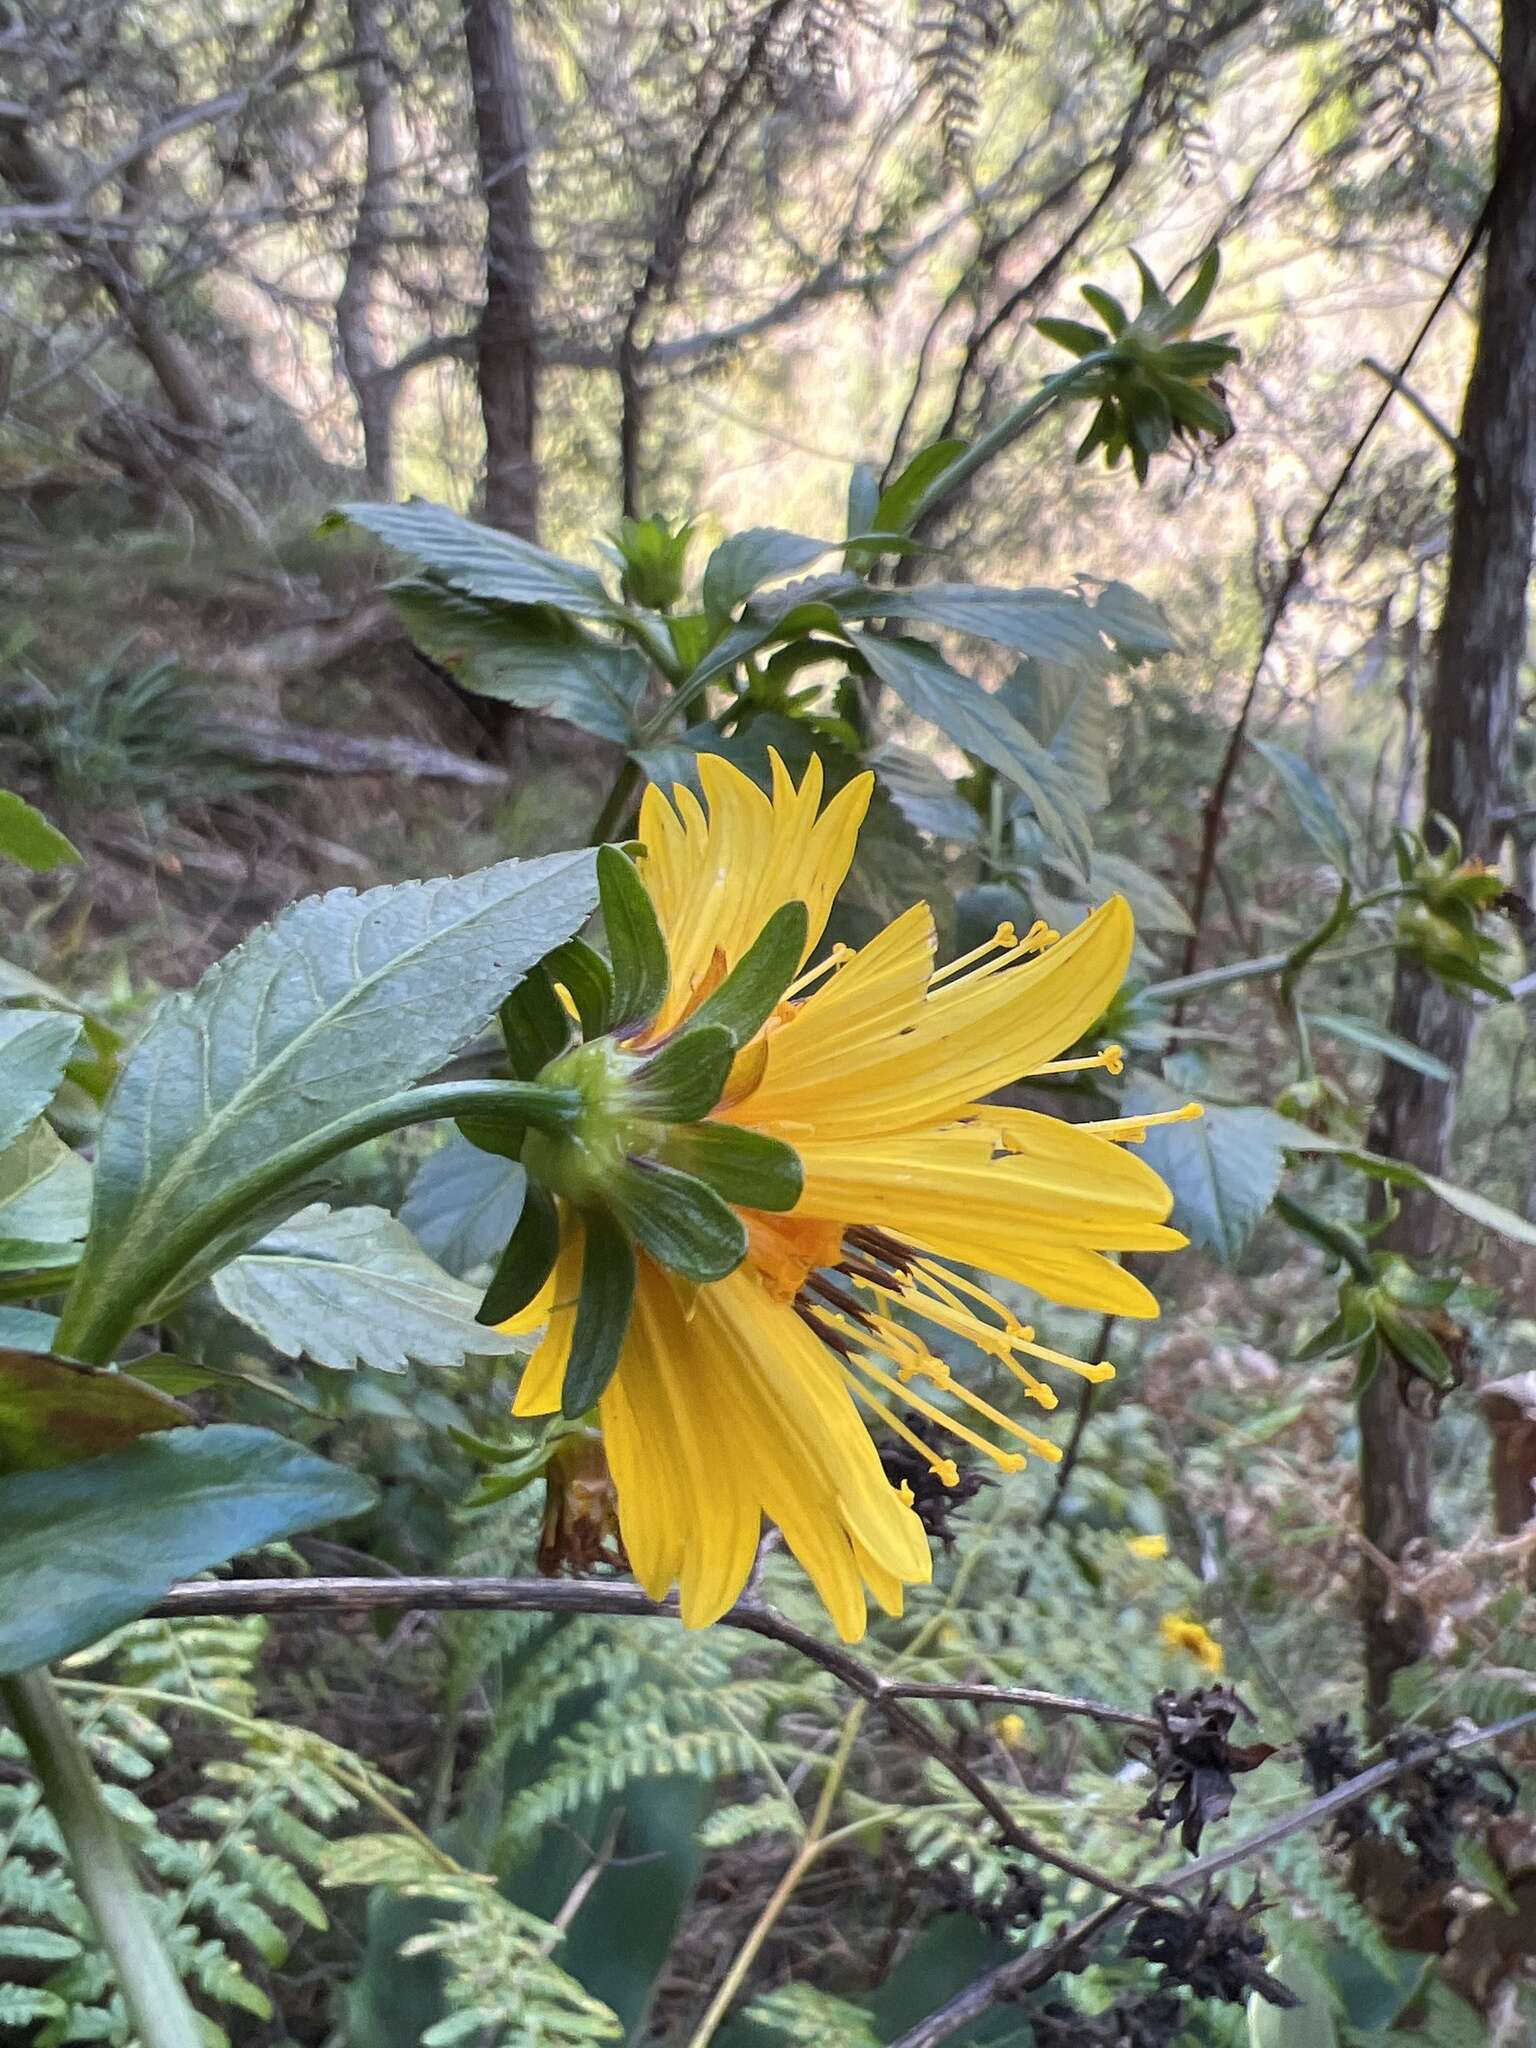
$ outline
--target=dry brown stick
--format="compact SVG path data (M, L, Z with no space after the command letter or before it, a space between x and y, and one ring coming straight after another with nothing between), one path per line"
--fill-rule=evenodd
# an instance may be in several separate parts
M676 1617L676 1604L654 1602L635 1584L624 1582L504 1578L405 1577L389 1579L335 1578L199 1581L175 1586L150 1612L157 1617L250 1613L331 1615L388 1610L522 1611ZM722 1623L793 1648L880 1710L893 1730L932 1758L971 1795L1000 1830L1006 1844L1125 1902L1153 1904L1157 1895L1126 1884L1049 1845L1017 1821L996 1789L904 1701L979 1699L1083 1716L1113 1725L1150 1727L1149 1718L1094 1701L1027 1688L991 1688L887 1679L842 1646L827 1643L759 1602L740 1602L721 1617Z
M1193 974L1198 964L1205 913L1230 789L1243 752L1250 719L1267 659L1289 601L1300 583L1304 566L1320 540L1342 493L1366 447L1390 407L1441 311L1446 306L1479 247L1492 205L1491 191L1456 263L1420 325L1380 399L1350 449L1299 545L1293 550L1266 610L1259 646L1250 669L1247 688L1231 729L1203 815L1202 833L1190 908L1191 931L1182 960L1181 975ZM1175 1025L1182 1019L1183 999L1172 1014Z
M1126 1903L1112 1899L1037 1949L988 1971L894 2042L891 2048L937 2048L996 2004L1040 1988L1127 1915ZM1157 1881L1162 1889L1185 1892L1311 1828L1386 1787L1422 1764L1424 1755L1411 1753L1376 1765L1225 1848ZM1443 1745L1447 1754L1495 1740L1536 1723L1536 1708L1494 1725L1452 1737Z

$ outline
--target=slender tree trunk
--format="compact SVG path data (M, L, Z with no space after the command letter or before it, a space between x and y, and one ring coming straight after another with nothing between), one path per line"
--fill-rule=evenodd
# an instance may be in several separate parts
M537 535L539 482L535 452L538 396L536 313L541 266L534 228L531 176L532 137L522 77L507 0L463 0L464 36L473 96L480 180L487 210L486 297L478 334L477 373L487 449L483 513L488 522L531 539Z
M0 175L24 202L60 208L56 237L80 267L113 302L142 357L154 375L176 421L202 439L213 442L221 436L223 423L213 396L191 349L165 322L153 289L140 277L131 241L113 240L84 211L73 213L68 188L36 144L28 115L18 110L0 112Z
M380 346L378 293L390 240L394 182L399 171L399 147L395 100L385 59L384 36L376 0L347 0L347 14L353 45L359 57L354 73L365 138L365 161L356 217L337 309L337 334L343 367L355 395L364 443L365 470L370 488L381 499L393 496L393 417L396 380L388 373Z
M1468 856L1493 857L1497 835L1495 820L1514 734L1518 671L1525 652L1536 494L1536 7L1531 0L1504 0L1502 63L1503 95L1477 342L1461 422L1448 579L1426 720L1425 815L1441 814L1456 824ZM1395 1671L1424 1654L1425 1618L1409 1602L1394 1598L1391 1573L1374 1560L1394 1561L1432 1532L1429 1426L1406 1377L1388 1365L1376 1374L1361 1404L1362 1532L1367 1541L1361 1582L1368 1707L1379 1722ZM1458 1089L1387 1062L1372 1123L1371 1147L1440 1174L1448 1165ZM1471 1035L1472 1011L1404 955L1398 964L1390 1022L1392 1030L1462 1073ZM1408 1194L1387 1241L1411 1258L1431 1258L1443 1249L1444 1211L1428 1198Z

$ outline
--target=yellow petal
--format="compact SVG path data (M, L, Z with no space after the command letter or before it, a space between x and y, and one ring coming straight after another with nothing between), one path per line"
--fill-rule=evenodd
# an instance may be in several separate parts
M562 1204L560 1247L551 1273L535 1303L543 1303L548 1319L545 1334L524 1370L513 1407L515 1416L535 1416L558 1412L573 1338L583 1262L584 1231L578 1214ZM534 1302L521 1315L532 1315Z
M1041 1142L1037 1158L995 1157L990 1133L979 1126L957 1126L901 1138L802 1142L798 1148L806 1178L797 1214L875 1225L937 1256L1025 1285L1062 1304L1137 1316L1156 1315L1157 1302L1142 1283L1101 1255L1107 1250L1176 1249L1185 1241L1158 1220L1170 1206L1167 1190L1143 1163L1106 1140L1041 1121L1056 1133L1052 1153ZM1143 1169L1128 1180L1126 1167Z
M765 1075L757 1090L732 1112L738 1119L773 1128L793 1141L795 1130L814 1130L818 1137L853 1137L921 1130L954 1118L975 1100L1035 1070L1077 1040L1106 1008L1125 975L1133 939L1133 919L1124 899L1115 896L1037 958L1021 965L963 975L929 993L918 979L918 961L932 928L923 906L907 913L831 977L791 1021L770 1034Z
M767 796L747 775L719 756L701 755L699 770L708 812L686 787L675 787L671 803L655 788L646 791L638 826L646 849L637 863L666 937L673 983L653 1035L661 1035L695 1007L717 948L729 969L739 960L777 909L791 901L805 902L808 914L807 956L822 934L834 899L849 866L874 782L868 773L856 776L818 813L822 788L821 763L814 755L798 789L776 753L770 752L773 792Z

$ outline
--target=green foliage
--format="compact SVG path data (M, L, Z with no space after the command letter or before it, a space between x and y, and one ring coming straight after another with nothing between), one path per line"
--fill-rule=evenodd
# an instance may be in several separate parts
M363 1885L453 1908L403 1945L406 1956L437 1956L445 1967L450 2013L421 2035L422 2048L453 2048L453 2043L472 2042L479 2048L541 2048L618 2038L624 2032L615 2016L550 1959L561 1933L502 1897L490 1879L460 1869L423 1839L398 1833L355 1835L325 1851L322 1880L327 1886Z
M226 1560L239 1552L366 1509L374 1495L366 1481L275 1435L236 1424L142 1436L125 1447L79 1463L0 1478L0 1675L17 1672L78 1650L148 1608L176 1580Z
M376 1103L442 1063L479 1028L523 972L573 931L593 904L590 858L576 853L529 863L509 862L464 878L318 897L299 903L216 966L191 994L162 1005L113 1092L100 1139L97 1194L74 1296L94 1315L146 1307L145 1270L156 1270L157 1292L186 1285L186 1260L166 1251L216 1196L228 1201L287 1145L313 1135L317 1100L331 1119Z
M374 1788L365 1766L304 1732L253 1716L254 1668L266 1631L261 1621L140 1622L76 1663L67 1700L120 1824L158 1882L153 1914L178 1971L202 2004L269 2019L274 2010L268 1987L298 1927L324 1928L327 1918L309 1881L319 1864L324 1832L357 1806L356 1784ZM25 1767L25 1753L9 1730L0 1729L0 1754L10 1768L0 1788L0 1912L9 1956L26 1959L27 1989L17 1989L17 2008L48 2024L34 2038L40 2048L88 2038L125 2046L130 2032L111 1969L73 1885L59 1834ZM150 1798L178 1752L171 1728L179 1713L202 1717L219 1740L199 1758L174 1833L162 1827Z
M34 807L10 790L0 789L0 854L38 873L47 873L62 865L77 864L81 858L79 850Z
M282 1358L306 1357L323 1366L346 1371L361 1366L399 1373L411 1364L459 1366L469 1354L516 1355L525 1347L475 1322L479 1291L452 1277L425 1255L406 1225L376 1207L336 1210L319 1203L303 1211L213 1276L212 1289L219 1302Z

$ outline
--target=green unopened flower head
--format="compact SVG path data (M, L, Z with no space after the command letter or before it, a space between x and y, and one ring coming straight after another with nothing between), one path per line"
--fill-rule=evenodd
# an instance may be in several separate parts
M1239 351L1227 334L1194 339L1192 332L1214 289L1220 270L1218 250L1210 249L1190 287L1177 301L1170 300L1143 258L1131 252L1141 280L1141 301L1134 320L1116 297L1094 286L1083 286L1083 295L1102 324L1050 317L1035 322L1040 332L1094 368L1076 387L1079 395L1099 398L1098 410L1076 454L1081 463L1102 447L1107 466L1114 468L1128 451L1138 481L1145 482L1152 457L1165 451L1175 438L1195 447L1204 440L1219 445L1235 432L1217 373L1238 359Z

